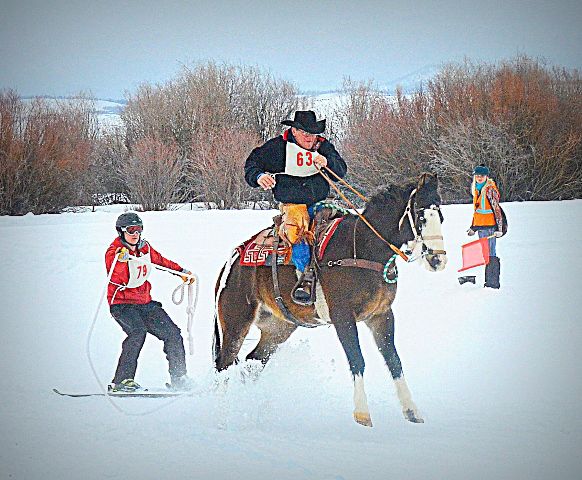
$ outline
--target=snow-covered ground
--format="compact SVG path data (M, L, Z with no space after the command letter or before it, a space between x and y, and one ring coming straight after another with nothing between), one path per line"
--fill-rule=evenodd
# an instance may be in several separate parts
M504 204L511 230L497 245L502 264L502 288L498 291L482 288L482 268L478 284L457 284L460 250L471 215L470 205L444 206L444 234L450 262L444 272L434 273L399 261L399 291L395 304L397 345L412 394L425 419L425 424L411 424L403 419L391 380L365 326L359 327L366 362L366 386L374 428L365 428L352 421L353 400L350 374L333 327L297 331L272 360L257 381L242 383L235 367L225 393L212 391L211 349L214 281L231 248L271 221L272 211L175 211L143 213L146 238L164 254L196 272L200 280L200 296L194 320L194 355L187 357L189 372L198 383L199 395L175 399L122 399L57 397L51 390L96 391L111 380L124 335L104 307L99 311L86 355L88 333L106 277L102 254L115 235L113 224L122 207L106 207L96 212L0 218L2 364L0 368L0 479L256 479L582 479L582 374L582 323L579 279L582 266L580 251L582 201ZM149 337L140 358L136 381L152 388L169 380L160 341ZM154 298L160 300L185 333L186 305L176 306L170 301L176 278L160 271L152 274ZM89 361L94 363L99 379L94 378Z

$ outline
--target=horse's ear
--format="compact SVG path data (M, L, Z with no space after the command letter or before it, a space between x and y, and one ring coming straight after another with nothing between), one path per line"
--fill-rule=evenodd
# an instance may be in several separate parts
M424 186L427 185L433 185L436 187L438 184L438 180L437 175L433 173L426 172L421 175L421 176L418 183L418 187L419 189Z
M427 173L422 173L420 177L417 185L417 189L420 190L425 184L427 180Z
M436 173L429 173L428 176L428 183L434 184L436 187L438 184L438 178Z

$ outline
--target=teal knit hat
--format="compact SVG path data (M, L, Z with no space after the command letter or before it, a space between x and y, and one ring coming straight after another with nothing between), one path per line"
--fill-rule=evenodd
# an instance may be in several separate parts
M473 175L484 175L488 176L489 174L489 168L486 166L482 164L480 164L474 168Z

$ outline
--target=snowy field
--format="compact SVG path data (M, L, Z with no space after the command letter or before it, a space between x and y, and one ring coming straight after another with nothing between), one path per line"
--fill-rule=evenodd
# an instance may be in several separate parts
M362 346L367 365L365 380L374 428L361 427L352 420L352 385L348 366L332 326L296 332L271 361L258 381L242 383L235 366L226 392L212 392L211 349L214 281L231 249L271 221L273 211L175 211L143 213L146 239L166 256L193 270L200 278L200 296L194 320L194 355L187 357L189 373L198 382L198 395L173 399L123 399L58 397L52 390L95 391L111 380L124 335L105 307L99 311L86 355L88 334L106 278L103 254L115 235L113 224L122 207L109 207L97 212L0 218L2 362L0 369L0 479L290 479L582 479L582 318L580 300L582 201L504 204L511 230L498 244L502 287L499 291L482 288L483 270L477 268L478 284L457 284L460 251L471 216L471 205L444 206L444 235L450 263L441 274L399 262L399 291L395 304L396 342L413 396L427 423L409 424L402 416L393 384L365 326L360 327ZM135 379L144 386L157 387L169 380L160 341L148 336ZM170 301L176 278L158 271L152 274L153 293L186 334L186 305L176 306ZM251 331L248 350L259 333ZM95 378L89 364L93 362L99 378Z

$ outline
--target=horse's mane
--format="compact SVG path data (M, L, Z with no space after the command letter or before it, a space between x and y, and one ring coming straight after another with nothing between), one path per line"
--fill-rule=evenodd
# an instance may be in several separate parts
M401 203L408 199L410 194L417 184L413 182L403 186L393 184L389 184L378 187L371 197L367 205L367 207L375 206L382 207L396 203Z

